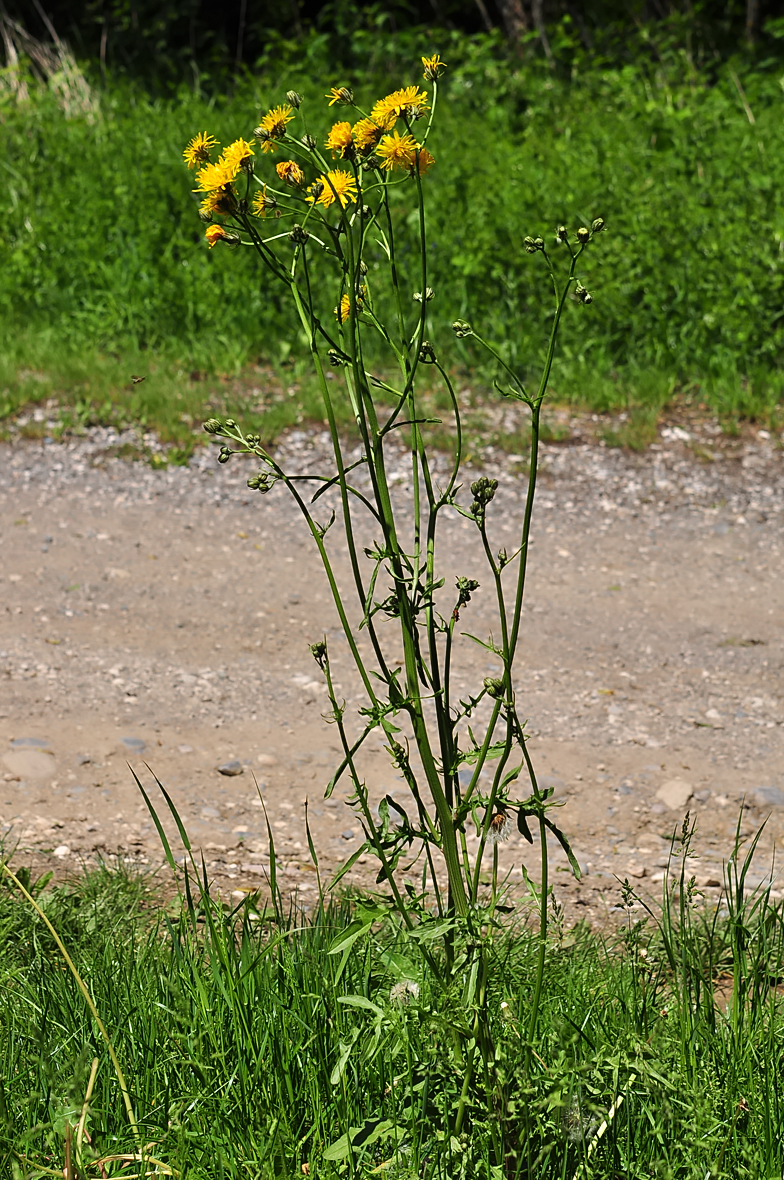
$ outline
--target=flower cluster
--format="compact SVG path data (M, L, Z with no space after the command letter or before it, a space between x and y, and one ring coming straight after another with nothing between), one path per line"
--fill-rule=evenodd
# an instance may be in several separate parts
M354 107L360 117L354 122L344 119L333 124L323 145L340 166L328 167L316 141L309 133L297 141L288 129L303 101L293 90L286 95L287 103L269 109L253 132L255 147L240 137L212 158L220 143L206 131L196 134L182 153L188 168L196 171L196 192L201 196L200 215L209 225L205 235L210 249L219 241L241 242L241 232L228 233L212 224L215 217L233 219L232 230L252 234L247 215L263 218L272 210L277 218L297 211L290 204L299 200L312 209L328 210L333 205L343 210L361 200L362 175L375 174L379 182L393 171L422 176L435 164L433 156L411 130L431 110L429 95L416 84L399 88L374 103L368 114L356 106L353 92L347 87L333 86L327 96L330 106ZM268 187L269 182L259 177L253 164L256 153L271 154L285 145L298 159L281 160L274 169L283 191ZM438 54L421 58L425 80L435 84L445 67ZM308 178L308 163L316 166Z

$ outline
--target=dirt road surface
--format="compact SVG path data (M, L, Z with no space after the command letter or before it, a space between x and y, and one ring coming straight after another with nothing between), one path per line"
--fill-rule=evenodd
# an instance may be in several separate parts
M214 447L197 452L189 467L157 470L116 457L124 438L105 429L64 443L19 441L0 447L0 830L15 862L69 873L96 856L132 859L153 869L162 862L159 840L128 764L161 806L152 772L166 785L218 888L234 893L264 888L269 850L261 792L281 859L281 883L305 904L317 894L302 815L305 798L324 878L360 843L361 828L341 786L326 803L322 795L338 756L337 734L322 718L327 698L307 645L326 634L350 718L362 702L312 542L283 489L262 497L246 488L249 466L218 466ZM755 431L727 442L713 423L665 426L657 443L641 456L605 447L574 428L569 443L545 446L516 683L521 713L529 718L530 750L543 781L563 804L558 823L571 835L585 876L576 884L556 849L555 893L569 916L600 922L621 911L619 878L656 897L674 832L688 809L698 825L692 870L707 898L715 897L739 819L745 835L769 817L750 881L764 883L784 827L784 595L782 588L784 490L781 441ZM520 526L522 483L516 458L486 452L485 470L502 481L492 515L494 541L511 549ZM459 573L484 579L472 526L454 513L443 525L443 572L450 586ZM328 470L325 435L302 431L283 440L278 454L292 470ZM374 800L389 790L403 802L405 787L376 740L363 766ZM536 853L516 837L501 846L501 863L515 891L522 892L521 864L536 874ZM461 646L460 689L472 688L499 666L467 639ZM464 630L485 636L494 618L489 590L483 585L463 615ZM392 478L401 505L412 495L403 453ZM347 575L335 529L330 536L340 577ZM359 863L349 880L369 881L370 863ZM773 897L784 896L774 867Z

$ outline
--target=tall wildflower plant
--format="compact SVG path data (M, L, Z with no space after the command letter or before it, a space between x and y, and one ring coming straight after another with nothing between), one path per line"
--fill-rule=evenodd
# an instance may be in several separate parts
M462 1083L446 1118L445 1141L454 1145L479 1118L495 1112L489 1137L497 1167L506 1166L521 1130L510 1127L493 1034L490 994L494 938L505 907L497 849L514 824L531 846L538 841L539 885L529 882L539 909L539 947L536 975L531 981L525 1037L532 1060L542 991L548 924L548 834L559 842L579 875L569 844L554 820L551 790L539 787L515 690L515 658L520 635L538 463L540 419L562 315L570 298L586 305L592 298L578 278L578 262L604 223L599 219L571 234L559 226L552 252L541 237L525 239L527 252L540 256L553 282L553 325L538 386L531 391L477 329L461 319L451 325L457 338L471 337L497 360L499 394L525 404L531 414L530 464L521 532L513 551L495 549L491 539L496 479L482 476L465 493L460 481L462 458L460 406L448 371L426 335L433 293L429 285L426 194L436 162L428 148L444 64L437 55L422 59L428 89L407 85L362 110L348 87L334 87L326 97L338 119L317 135L296 92L265 114L252 136L222 148L206 132L195 136L183 154L195 177L209 247L252 248L271 282L279 284L296 306L322 392L335 466L319 475L290 474L262 444L233 420L208 420L204 430L223 439L218 461L249 454L260 462L247 484L262 493L281 482L293 496L320 555L342 628L365 693L357 721L350 722L336 688L326 638L310 648L325 680L343 755L326 794L346 775L352 787L351 803L362 822L366 839L337 874L338 881L363 854L376 857L381 891L357 907L357 918L331 949L338 956L385 919L395 921L412 947L407 996L416 997L417 955L451 990L460 989L463 1020L449 1032ZM479 583L461 575L450 591L439 568L438 525L447 508L472 521L498 608L496 639L475 640L501 662L502 674L485 680L461 698L454 689L453 661L460 621ZM420 382L425 371L443 381L454 420L455 452L446 482L439 486L423 435ZM377 731L410 792L410 808L388 795L373 807L361 770L363 745ZM339 589L329 542L336 512L323 522L317 502L326 490L339 497L339 515L357 597L353 607ZM409 440L414 502L401 508L390 492L389 455L405 426ZM402 219L418 225L417 291L406 289L395 243ZM348 463L336 423L336 398L349 399L363 448L359 463ZM368 368L368 336L379 342L398 378L389 382ZM387 267L389 297L376 298L373 279L379 265ZM314 281L314 258L332 263L332 284ZM402 881L414 863L422 868L421 890ZM357 535L370 524L376 540L363 550ZM365 629L373 653L366 659L357 639ZM469 854L467 833L475 828L478 848ZM493 871L481 873L488 853Z

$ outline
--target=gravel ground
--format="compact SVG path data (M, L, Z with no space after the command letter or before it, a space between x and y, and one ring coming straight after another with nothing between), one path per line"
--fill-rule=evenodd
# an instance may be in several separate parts
M321 798L339 749L334 730L321 719L326 697L306 644L327 634L350 715L362 703L313 546L285 492L249 493L246 465L218 466L214 449L199 450L189 466L157 470L116 456L134 438L95 428L63 443L19 441L0 445L0 542L2 549L0 636L0 829L18 861L67 873L89 858L121 856L155 868L162 860L158 840L127 763L156 795L153 773L166 785L219 886L235 892L262 888L269 849L258 783L282 859L283 881L305 903L316 893L302 816L305 797L324 873L358 844L360 829L340 790L327 802ZM692 868L707 898L714 898L739 818L744 835L769 816L751 879L764 882L784 824L782 527L784 499L781 441L756 431L728 441L713 421L669 423L649 450L639 456L596 443L588 423L572 420L570 442L544 446L525 620L518 661L518 700L529 721L531 754L563 807L558 823L571 834L585 875L579 884L557 871L555 890L568 915L599 923L619 913L619 878L656 895L668 855L670 836L689 809L698 826ZM495 541L512 549L524 490L519 459L487 449L483 469L501 482L492 517ZM455 513L443 522L443 574L482 577L471 525ZM282 440L277 454L292 471L328 470L327 438L301 430ZM372 795L405 794L377 741L363 767ZM479 647L463 642L458 687L468 689L497 667ZM482 635L493 625L490 594L480 589L462 617L467 631ZM516 889L523 860L535 876L528 848L514 838L502 846L501 862ZM402 508L412 498L404 455L399 454L392 481ZM331 536L339 579L348 573L335 528ZM371 866L357 864L355 880L365 880Z

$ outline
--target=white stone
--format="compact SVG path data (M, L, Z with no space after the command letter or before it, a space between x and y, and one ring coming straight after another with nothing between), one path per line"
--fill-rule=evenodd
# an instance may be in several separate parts
M675 778L664 783L656 793L656 798L672 810L683 810L691 799L693 792L693 788L686 780Z
M52 755L37 749L18 749L5 754L2 759L5 767L21 779L32 779L42 781L51 779L56 771L56 762Z
M53 855L61 859L67 858L70 854L70 847L64 844L57 847L53 850Z

